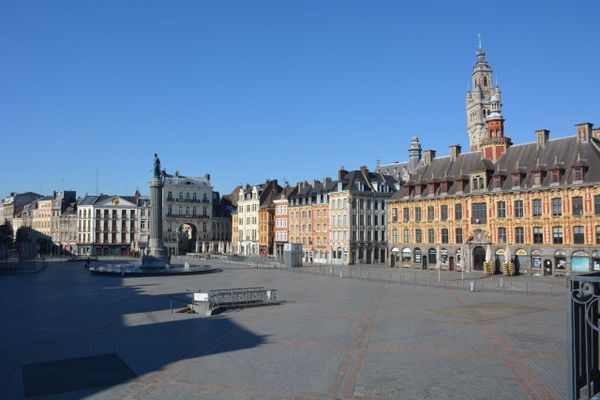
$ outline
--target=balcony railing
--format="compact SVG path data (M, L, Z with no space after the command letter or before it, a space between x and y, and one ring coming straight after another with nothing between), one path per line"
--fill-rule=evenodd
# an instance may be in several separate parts
M568 319L568 339L569 343L568 358L569 367L568 396L569 400L588 399L597 399L600 392L600 333L600 313L600 273L590 273L592 274L575 275L570 278Z

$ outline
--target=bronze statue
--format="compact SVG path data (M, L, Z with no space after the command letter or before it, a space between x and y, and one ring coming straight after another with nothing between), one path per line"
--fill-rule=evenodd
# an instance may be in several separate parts
M156 152L154 155L154 177L158 179L161 177L161 171L160 160Z

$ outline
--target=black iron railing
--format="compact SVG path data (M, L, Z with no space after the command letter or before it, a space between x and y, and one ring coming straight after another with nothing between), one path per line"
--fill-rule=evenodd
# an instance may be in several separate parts
M570 277L568 313L568 335L569 347L568 351L569 373L569 399L573 400L582 399L595 399L600 398L600 371L599 326L600 318L599 313L600 291L600 273L583 274Z

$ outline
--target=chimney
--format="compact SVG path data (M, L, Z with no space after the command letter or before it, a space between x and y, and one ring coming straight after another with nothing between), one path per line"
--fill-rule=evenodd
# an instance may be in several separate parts
M435 157L436 151L434 150L426 150L424 153L424 160L425 164L429 165Z
M592 130L592 136L595 138L600 140L600 128L596 128Z
M329 185L332 181L333 180L329 177L325 177L324 179L323 177L323 182L324 186L325 186Z
M540 148L544 148L546 143L549 139L549 135L550 131L549 130L541 129L543 130L538 130L534 133L536 133L536 139L537 147Z
M368 175L369 171L367 167L368 166L363 165L360 167L360 171L365 175Z
M583 143L587 143L591 139L593 123L581 123L580 124L576 124L576 128L577 142Z
M312 188L316 188L319 182L318 180L313 180L312 183Z
M455 160L461 153L461 145L457 144L455 145L450 146L450 156L451 160Z
M339 170L338 173L338 180L342 180L345 179L347 172L344 168L344 166L342 165Z

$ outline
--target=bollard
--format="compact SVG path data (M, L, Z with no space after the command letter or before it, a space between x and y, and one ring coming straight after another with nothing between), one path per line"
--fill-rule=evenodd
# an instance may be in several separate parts
M470 291L473 292L475 291L475 281L470 281Z
M342 270L340 267L339 276L341 280L343 277Z
M438 282L441 282L441 267L442 266L438 267Z

